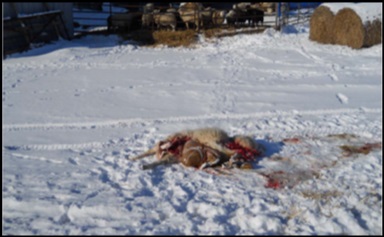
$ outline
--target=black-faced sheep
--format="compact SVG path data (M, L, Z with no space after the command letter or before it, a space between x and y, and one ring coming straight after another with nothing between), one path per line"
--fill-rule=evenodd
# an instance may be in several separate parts
M126 31L140 28L140 22L142 15L142 13L138 12L129 12L127 13L120 13L114 14L110 16L107 18L108 28L109 31Z
M233 5L233 10L236 10L245 12L251 4L250 2L239 2L241 3L237 3Z
M257 8L251 7L251 5L246 5L245 9L235 8L229 11L226 16L228 26L229 25L244 25L247 21L249 26L254 26L259 24L257 23L259 23L263 24L264 18L264 11L261 10Z
M227 24L231 26L232 26L240 24L244 24L246 20L247 13L245 11L232 9L226 14Z
M250 26L260 25L258 24L263 25L264 19L264 11L260 9L256 8L248 8L247 11L247 15L246 19L248 20Z
M214 9L208 7L200 11L199 12L199 22L201 27L204 28L208 28L211 24L212 26L213 21L212 20Z

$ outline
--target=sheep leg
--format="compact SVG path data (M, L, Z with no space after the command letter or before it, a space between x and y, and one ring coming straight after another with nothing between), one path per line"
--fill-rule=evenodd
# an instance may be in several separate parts
M154 147L149 150L145 152L130 159L131 160L138 160L149 156L154 155L156 154L158 149L157 150L156 146Z
M201 169L205 169L209 167L212 167L218 164L221 160L217 157L216 159L210 162L206 162L201 165L200 168Z
M161 159L156 161L149 164L143 165L142 168L143 170L152 169L160 165L164 165L173 164L178 162L177 158L171 154L168 153L164 155L163 156Z
M200 169L204 169L210 167L216 166L218 164L222 161L221 156L217 151L211 148L208 147L204 148L208 150L206 150L207 156L209 152L215 159L212 161L208 161L203 163L200 167Z

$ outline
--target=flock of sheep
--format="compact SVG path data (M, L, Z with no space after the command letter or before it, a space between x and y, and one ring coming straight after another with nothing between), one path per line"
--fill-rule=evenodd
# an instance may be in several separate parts
M127 29L132 28L132 24L134 24L135 19L139 19L142 28L147 28L152 29L155 27L158 29L164 28L171 29L175 32L177 28L183 28L185 24L186 29L190 29L193 25L197 31L211 27L217 27L222 25L225 23L230 26L247 24L250 26L263 25L264 17L264 11L270 7L271 3L258 3L242 2L234 4L232 8L228 11L215 9L211 7L204 7L203 4L196 2L187 2L185 3L181 3L178 9L171 7L167 9L156 9L154 3L148 3L143 7L143 11L129 14L119 14L111 15L108 21L108 29L119 29L123 28Z

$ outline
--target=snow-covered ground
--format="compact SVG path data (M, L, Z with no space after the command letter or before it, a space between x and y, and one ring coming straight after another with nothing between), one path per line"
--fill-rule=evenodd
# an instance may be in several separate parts
M201 38L199 44L192 48L146 48L122 41L116 36L89 36L71 41L61 41L20 54L15 54L3 60L2 99L2 166L2 233L7 235L32 234L113 234L131 235L138 234L188 235L297 234L382 234L382 45L356 50L343 46L319 44L308 39L308 25L291 27L280 33L270 29L261 34L239 35L211 41ZM126 158L141 153L169 134L181 130L202 127L220 127L231 135L248 134L266 147L266 155L254 163L254 170L235 170L229 175L217 175L176 165L158 167L152 170L141 170L141 165L154 161L153 156L134 162ZM351 153L341 150L343 146L373 148L364 153Z

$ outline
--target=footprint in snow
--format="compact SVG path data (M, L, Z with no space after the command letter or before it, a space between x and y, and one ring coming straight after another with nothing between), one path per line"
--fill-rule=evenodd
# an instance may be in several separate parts
M334 81L338 81L339 80L337 76L338 75L333 74L329 74L330 78Z
M348 97L341 93L337 93L336 96L340 102L340 103L345 104L349 103L348 102Z

